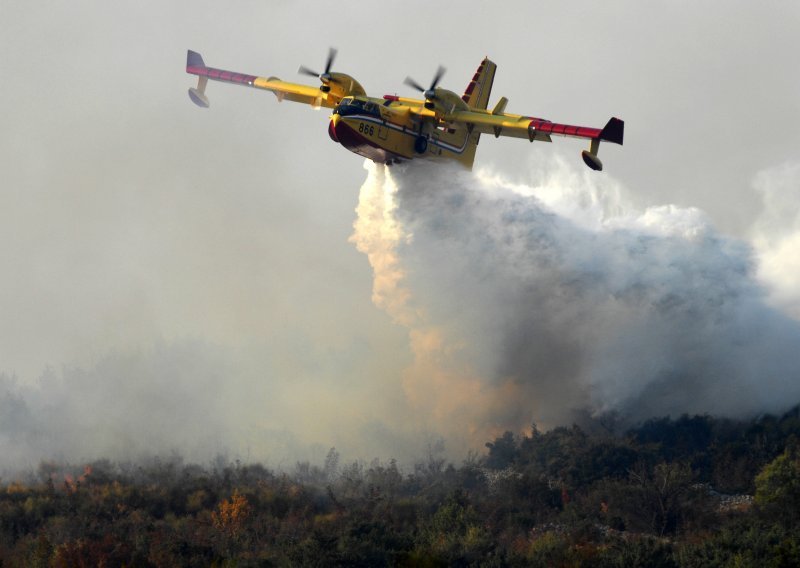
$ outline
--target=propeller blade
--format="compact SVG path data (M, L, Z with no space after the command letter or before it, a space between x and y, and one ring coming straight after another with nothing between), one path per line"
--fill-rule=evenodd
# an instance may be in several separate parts
M430 87L426 89L410 77L407 77L403 83L423 93L426 99L431 99L435 98L435 90L446 71L444 67L440 65L435 74Z
M440 65L438 68L431 85L430 90L434 90L442 78L446 71L444 67Z
M413 79L411 77L407 77L404 82L404 84L424 93L425 91L424 87L423 87Z
M330 47L328 57L326 63L325 70L324 74L329 74L331 68L337 54L337 49L333 47Z
M301 65L298 70L298 74L303 74L315 77L319 77L321 75L320 74L306 67Z

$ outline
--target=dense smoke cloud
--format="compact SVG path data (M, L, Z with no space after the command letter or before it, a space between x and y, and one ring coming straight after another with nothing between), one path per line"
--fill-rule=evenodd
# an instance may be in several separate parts
M562 164L550 166L532 187L513 186L495 178L424 164L387 171L372 167L362 193L355 238L375 269L375 301L408 329L416 363L406 372L404 385L411 402L449 428L484 435L504 428L523 429L533 420L549 426L571 420L579 413L616 411L628 420L685 412L740 416L783 409L800 400L800 324L768 304L765 290L757 278L757 260L748 244L719 234L700 210L665 206L635 212L618 198L619 189L606 179L581 176Z
M0 375L0 469L33 467L42 459L88 460L103 457L122 460L175 453L200 462L220 455L291 469L298 458L319 462L333 445L347 458L396 457L407 464L435 448L441 435L452 458L459 458L504 430L527 431L532 420L545 427L568 422L583 414L615 411L628 420L687 412L737 416L782 410L800 400L800 325L796 319L800 299L797 283L800 169L789 165L760 173L753 182L765 205L752 230L753 245L718 233L700 210L665 206L636 211L621 196L626 192L608 176L580 172L558 160L536 165L537 179L523 186L486 173L470 173L426 162L390 169L368 163L351 240L374 269L373 301L405 334L358 340L337 332L367 326L367 314L353 312L349 319L278 328L257 342L254 334L220 332L227 320L218 316L239 306L270 324L263 302L270 290L234 297L210 290L201 303L182 298L183 306L197 308L206 326L198 338L148 339L145 333L135 345L104 350L92 361L47 370L33 381ZM225 247L231 274L245 274L259 258ZM331 299L308 297L302 302L316 315ZM175 221L192 225L192 215ZM170 315L166 302L159 313Z

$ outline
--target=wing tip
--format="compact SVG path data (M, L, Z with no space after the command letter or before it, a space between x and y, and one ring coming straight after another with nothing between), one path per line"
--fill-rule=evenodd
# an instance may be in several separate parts
M187 50L187 67L205 67L204 61L200 53L191 50Z
M615 117L612 117L601 131L599 138L605 141L623 145L624 131L624 121Z

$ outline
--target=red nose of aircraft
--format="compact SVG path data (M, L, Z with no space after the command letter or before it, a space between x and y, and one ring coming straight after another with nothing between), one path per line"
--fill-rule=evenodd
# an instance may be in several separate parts
M395 155L382 146L375 140L370 138L364 133L360 133L337 113L332 115L330 119L328 130L329 135L332 140L340 144L350 151L367 158L377 163L388 163L397 160ZM374 127L364 123L361 123L365 133L369 129L370 133L377 132L378 127Z
M337 136L336 129L338 123L341 117L337 114L333 114L330 119L328 131L330 137L334 142L338 143L340 142Z
M352 126L338 114L333 114L330 119L328 131L330 138L335 142L341 144L350 151L375 159L372 155L377 151L373 142L365 138L364 135L354 130Z

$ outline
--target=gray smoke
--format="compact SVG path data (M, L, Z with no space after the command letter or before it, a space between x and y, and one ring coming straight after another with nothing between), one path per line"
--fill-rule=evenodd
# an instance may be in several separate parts
M36 385L26 386L5 375L0 378L0 447L3 451L2 466L23 467L39 459L83 460L104 457L115 459L134 459L145 456L176 452L184 456L197 458L199 449L212 448L219 453L226 453L232 424L227 418L224 382L229 374L223 354L210 345L195 341L186 341L170 345L159 345L147 351L108 354L90 368L64 368L59 372L49 369L43 373Z
M248 365L249 354L201 340L184 339L157 343L147 348L111 352L91 365L47 370L31 385L7 374L0 374L0 476L35 468L42 459L79 463L105 458L117 461L134 462L160 456L175 456L203 464L215 459L253 461L291 471L298 460L321 463L329 449L334 445L345 459L397 458L407 465L420 457L432 438L414 427L403 427L403 400L395 401L391 386L380 385L394 377L372 374L373 388L382 392L380 397L354 375L352 367L337 368L334 361L312 372L318 377L286 376L285 362L276 361L272 364L260 358ZM396 407L394 413L387 409L391 403Z
M410 329L412 346L419 335L436 336L427 346L414 350L417 361L405 388L429 413L445 415L453 424L479 434L505 428L523 429L532 421L552 425L571 420L579 413L616 411L631 421L666 414L697 413L737 416L780 411L800 401L800 323L768 304L765 286L757 279L757 259L748 243L719 234L699 210L665 206L634 212L617 198L620 189L605 177L596 182L556 163L532 187L516 186L493 178L427 164L417 164L385 173L376 168L362 190L361 225L356 225L356 242L369 255L376 273L375 300Z
M752 231L754 245L719 234L699 210L664 206L635 211L619 197L625 191L606 176L581 174L557 161L540 167L541 177L527 186L425 163L390 170L371 165L361 191L352 240L374 269L373 302L391 316L399 333L383 334L363 308L337 320L329 298L301 292L285 309L306 308L276 325L269 304L277 292L263 279L231 296L226 285L235 276L245 282L264 251L225 246L229 272L200 271L203 287L197 288L179 263L168 272L143 261L139 271L160 284L145 288L160 309L142 310L139 302L116 317L124 332L143 315L160 313L162 328L190 313L198 320L173 329L198 329L197 340L184 331L167 340L148 340L146 329L115 347L96 337L96 355L41 373L34 379L0 374L0 468L31 468L44 458L77 462L103 457L120 460L175 453L200 462L219 455L291 469L297 459L320 462L333 445L347 458L398 457L404 464L416 459L442 434L452 457L459 458L506 429L527 430L532 420L546 427L570 421L578 414L618 411L631 421L655 415L701 412L737 416L784 409L800 400L800 324L789 316L800 304L793 267L800 257L799 168L783 167L761 173L754 184L766 204ZM205 255L213 254L216 234L190 243ZM69 312L54 319L81 332L84 320ZM185 232L196 220L188 212L173 222ZM103 310L83 301L85 313L103 315ZM312 273L324 273L318 263L302 261ZM67 287L64 293L81 299L79 287ZM169 234L160 234L160 242L170 244ZM241 235L259 233L247 225ZM198 302L189 293L204 290ZM56 334L41 323L35 329Z

